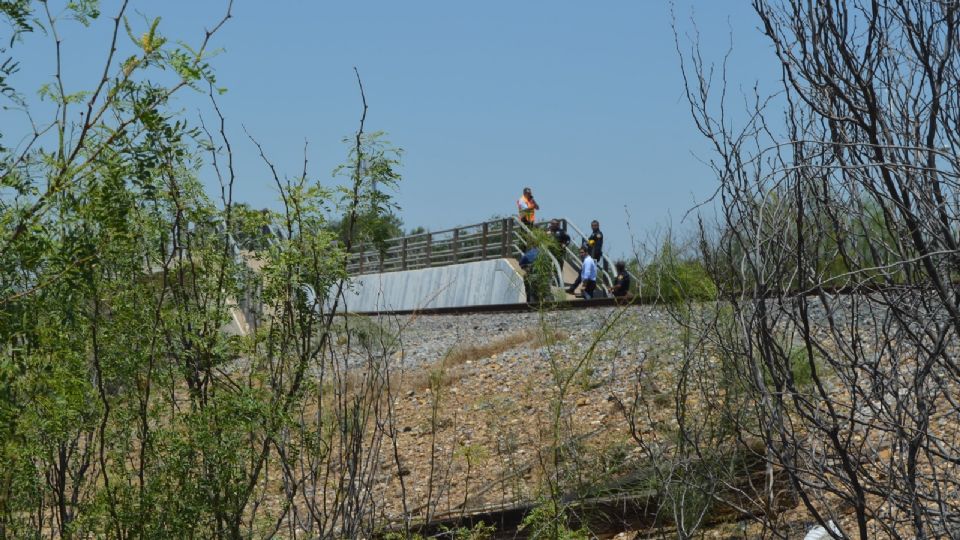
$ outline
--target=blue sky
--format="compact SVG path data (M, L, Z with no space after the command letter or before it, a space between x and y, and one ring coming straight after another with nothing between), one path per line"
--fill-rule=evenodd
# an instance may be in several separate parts
M296 176L302 167L304 141L309 141L309 169L314 178L331 184L330 171L347 156L341 139L355 131L361 106L353 68L360 70L370 107L366 128L386 131L390 142L404 149L401 187L396 195L406 227L424 226L435 231L513 212L522 186L531 185L546 217L567 217L585 231L591 219L600 219L611 255L629 254L631 233L638 241L667 226L690 230L683 214L713 191L716 181L702 161L713 156L691 120L683 89L671 27L671 3L635 0L588 3L563 1L488 2L394 1L340 2L261 2L237 0L232 18L212 41L222 52L211 61L221 85L229 89L219 102L226 115L237 164L236 199L260 206L278 207L276 188L240 126L254 135L283 173ZM719 63L732 37L734 47L729 78L733 92L751 88L756 80L774 89L778 73L748 1L679 0L672 6L683 34L692 33L691 16L696 21L706 58ZM144 17L161 16L161 34L195 44L222 13L227 2L170 0L162 2L133 1L128 14L136 30L145 28ZM115 2L103 1L104 16L87 31L63 26L67 91L88 88L96 82L95 67L103 55ZM52 78L53 47L39 34L28 38L14 49L24 68L14 82L22 91ZM190 119L208 108L204 97L187 93L177 98Z

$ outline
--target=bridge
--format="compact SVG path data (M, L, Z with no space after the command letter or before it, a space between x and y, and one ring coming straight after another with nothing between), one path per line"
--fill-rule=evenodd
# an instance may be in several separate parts
M380 245L358 246L348 254L346 269L350 277L338 308L350 312L395 312L467 307L522 305L527 303L524 273L518 262L531 235L531 229L514 216L443 230L393 238ZM555 297L570 300L574 299L563 289L576 280L582 266L577 249L589 238L567 219L559 219L560 226L572 239L558 254L543 249L538 256L547 258L551 269L550 284ZM229 301L232 319L224 328L225 332L246 335L256 324L263 307L259 301L257 291L249 291L240 297ZM234 259L256 272L262 264L234 239L220 223L221 234L225 234ZM598 266L598 286L612 286L614 264L604 255ZM317 292L307 285L301 285L310 305L317 299ZM272 227L265 240L272 245L283 233ZM549 220L537 226L542 229Z
M527 301L523 283L523 272L516 261L522 256L526 243L531 236L529 227L514 216L443 230L393 238L380 245L357 246L348 256L347 270L351 277L351 286L345 302L348 311L391 311L476 305L523 303ZM578 276L582 265L577 249L589 238L567 219L559 219L560 227L571 237L571 241L561 252L559 257L547 250L541 250L539 256L549 258L552 288L558 296L567 294L562 290ZM598 285L609 286L613 281L613 263L604 255L598 263ZM548 219L537 227L545 227Z

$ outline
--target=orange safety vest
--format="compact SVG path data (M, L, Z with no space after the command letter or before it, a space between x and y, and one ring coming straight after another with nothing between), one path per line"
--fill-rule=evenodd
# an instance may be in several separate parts
M535 210L531 201L524 195L517 202L519 217L522 220L528 221L530 223L534 223L535 219ZM527 209L524 209L524 205L526 205Z

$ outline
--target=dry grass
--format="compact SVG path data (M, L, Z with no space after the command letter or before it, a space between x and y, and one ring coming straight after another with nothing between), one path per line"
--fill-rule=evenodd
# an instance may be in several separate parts
M545 330L539 327L531 327L514 332L481 344L470 344L452 348L439 360L430 365L421 367L404 375L401 384L401 391L417 390L437 385L444 387L451 385L462 377L463 373L459 368L467 363L487 358L521 346L530 345L538 347L551 345L560 341L567 339L568 335L563 331Z
M501 338L487 343L476 345L472 344L452 349L441 361L446 369L458 366L470 361L482 359L527 344L534 344L538 347L552 344L567 338L566 334L560 331L551 331L544 332L542 328L537 327L525 329L506 335Z

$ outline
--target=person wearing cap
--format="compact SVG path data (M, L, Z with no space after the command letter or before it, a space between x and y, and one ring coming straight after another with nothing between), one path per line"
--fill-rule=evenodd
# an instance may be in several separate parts
M519 217L520 221L527 225L533 225L535 221L535 211L540 209L539 205L535 201L530 187L524 187L522 196L517 202Z

